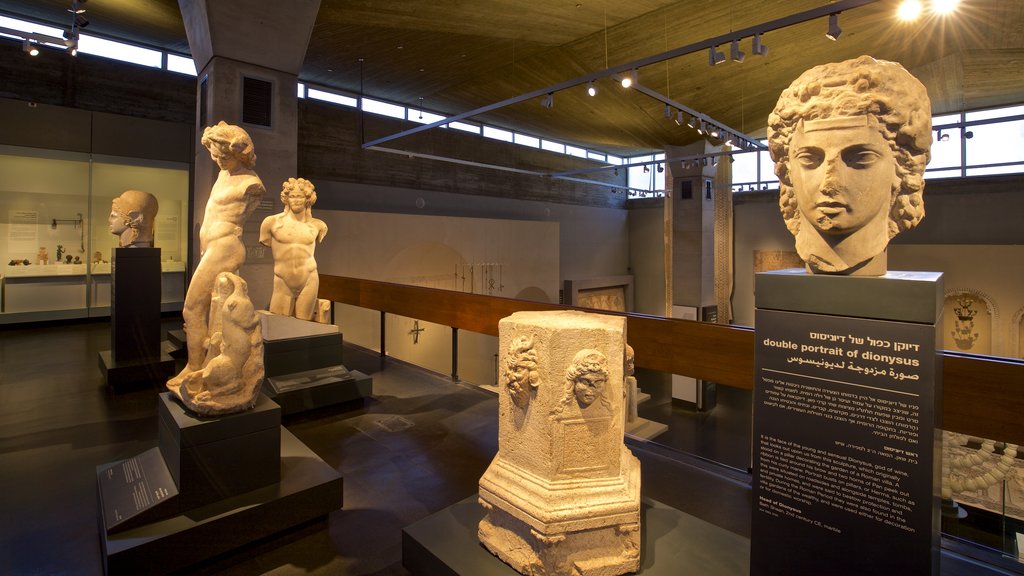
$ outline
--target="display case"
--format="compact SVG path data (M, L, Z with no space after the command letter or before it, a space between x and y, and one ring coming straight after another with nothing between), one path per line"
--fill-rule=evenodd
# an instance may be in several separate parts
M128 189L143 190L156 196L160 205L155 228L155 246L161 249L162 267L162 307L166 312L180 309L184 298L186 273L189 168L187 164L8 146L0 146L0 254L4 266L0 274L0 323L110 315L110 260L118 239L109 232L108 221L112 200Z

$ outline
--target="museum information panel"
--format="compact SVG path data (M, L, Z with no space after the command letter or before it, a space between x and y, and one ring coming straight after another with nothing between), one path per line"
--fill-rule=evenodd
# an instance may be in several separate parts
M935 325L758 308L756 313L757 355L754 418L754 493L751 571L753 575L846 574L937 574L936 435L937 366Z

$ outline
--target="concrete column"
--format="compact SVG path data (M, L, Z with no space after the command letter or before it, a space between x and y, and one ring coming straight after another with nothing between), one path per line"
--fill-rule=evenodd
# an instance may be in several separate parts
M249 286L250 297L257 308L267 308L272 290L273 264L269 250L258 243L258 231L263 218L280 210L279 194L282 182L291 177L297 177L297 80L321 0L290 0L286 2L268 2L261 0L179 0L191 51L197 68L197 117L192 207L193 248L191 258L194 267L199 258L197 237L211 188L219 171L199 141L205 127L221 121L241 126L252 137L257 157L255 169L268 191L264 201L247 222L243 238L247 248L247 260L241 271ZM244 98L246 81L268 87L270 100L265 114L252 114L254 97Z
M667 162L666 186L671 192L671 198L665 202L666 281L671 309L669 315L679 318L701 320L704 309L715 305L715 187L716 169L713 160L709 158L706 166L701 162ZM672 375L672 397L700 409L710 409L714 404L714 385L681 375ZM697 156L721 150L701 140L687 146L666 148L666 158Z

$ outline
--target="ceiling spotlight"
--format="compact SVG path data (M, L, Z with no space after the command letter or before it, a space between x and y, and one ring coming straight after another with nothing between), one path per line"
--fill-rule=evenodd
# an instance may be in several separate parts
M959 2L958 0L932 0L931 6L933 12L939 15L947 15L955 12Z
M907 21L912 21L917 19L920 15L923 9L920 0L903 0L897 9L897 15L900 20Z
M36 56L39 54L39 50L37 46L29 41L27 38L23 42L23 51L27 53L31 56Z
M72 57L77 56L78 46L78 39L72 40L66 40L66 50Z
M712 46L709 50L709 65L714 66L720 64L724 62L726 58L725 54L717 50L717 46Z
M718 138L719 136L719 131L717 127L713 126L710 127L709 135L714 138Z
M643 172L645 173L649 173L650 171L648 165L645 164L643 167Z
M762 43L761 37L761 33L756 33L753 37L752 42L752 46L751 50L754 54L762 56L766 56L768 52L769 47Z
M596 87L594 83L594 81L590 81L587 88L587 94L592 97L594 96L598 93L598 89Z
M549 109L553 107L553 93L548 93L541 101L542 106Z
M664 167L663 165L659 163L656 168L658 173L663 173L664 171Z
M730 53L731 59L735 62L742 63L745 59L745 53L740 50L739 43L739 39L735 39L731 42Z
M937 135L936 140L944 142L949 140L949 134L947 133L943 133L942 129L938 129L940 130L937 130Z
M697 130L697 121L696 117L692 116L690 116L690 117L686 124L689 128Z
M672 111L670 105L666 104L664 110L664 116L667 120L672 118Z
M831 13L829 17L828 31L826 33L826 37L834 41L838 39L842 32L842 31L838 24L838 13Z
M89 21L85 17L79 14L74 17L74 24L79 28L84 28L89 25Z
M624 88L629 88L638 82L638 73L637 69L633 69L628 76L624 76L621 80L621 86Z
M675 122L678 126L682 126L684 123L684 116L683 112L681 110L677 111Z

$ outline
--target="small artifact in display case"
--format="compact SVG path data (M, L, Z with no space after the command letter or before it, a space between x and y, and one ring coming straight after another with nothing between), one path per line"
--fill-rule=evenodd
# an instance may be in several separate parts
M107 263L107 262L102 256L102 252L98 251L94 252L92 263L95 264L103 263Z
M74 264L80 264L82 263L81 258L80 256L75 256L72 262Z
M66 264L71 264L72 262L73 256L71 255L65 255L65 259L64 260ZM27 264L28 262L26 259L25 263Z
M56 257L56 261L58 264L61 263L64 253L65 250L62 244L58 244L57 248Z
M49 256L46 247L40 247L37 256L37 260L39 265L45 265L49 263Z

